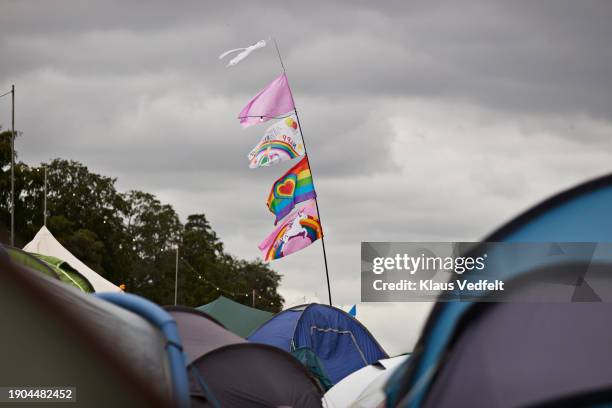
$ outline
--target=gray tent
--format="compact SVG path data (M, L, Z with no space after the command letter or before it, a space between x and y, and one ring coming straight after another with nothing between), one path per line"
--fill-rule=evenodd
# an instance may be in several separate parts
M570 251L564 256L564 243L582 243L594 249L600 243L612 243L612 174L583 184L554 196L517 217L484 239L486 242L553 243L550 254L559 259L556 263L513 270L499 266L487 269L488 279L495 279L503 272L511 300L524 300L513 303L438 302L434 307L410 360L398 369L385 386L387 407L510 407L609 406L612 402L612 302L612 269L608 251L595 251L576 257ZM469 280L471 273L462 276Z
M170 306L165 308L176 321L182 338L191 382L192 406L197 407L213 406L232 407L276 407L280 406L301 407L321 407L322 390L304 367L291 355L275 347L261 344L250 343L225 329L216 321L198 310L179 306Z
M550 293L558 294L562 290L575 292L574 288L562 289L561 278L557 282L530 284L526 279L508 283L508 302L476 304L460 321L457 333L445 353L444 362L434 377L431 387L423 403L423 407L446 407L459 406L482 407L549 406L584 406L610 402L612 371L612 355L609 350L612 343L612 307L610 303L596 302L591 299L554 303L546 302L516 303L509 300L519 299L529 292L548 298ZM539 276L558 277L559 272L577 282L585 269L582 265L565 266L561 272L558 267L535 271ZM610 280L611 265L597 265L589 264L588 268L591 279Z
M76 387L76 399L81 406L134 407L171 406L172 384L168 361L165 351L166 341L158 329L139 316L93 296L66 285L60 281L10 262L8 255L0 248L0 312L3 334L0 338L0 382L3 386Z

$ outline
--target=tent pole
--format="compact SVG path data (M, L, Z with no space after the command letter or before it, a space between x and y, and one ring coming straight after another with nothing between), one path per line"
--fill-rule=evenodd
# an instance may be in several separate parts
M176 249L175 268L175 276L174 305L177 305L178 295L178 273L179 253L179 249L177 245Z
M327 286L329 301L329 305L332 306L332 298L331 293L329 273L326 254L325 244L324 240L324 236L322 233L321 239L323 255L325 270ZM294 110L298 124L299 130L302 140L304 147L304 153L306 158L307 158L313 182L313 189L316 191L314 187L314 176L312 173L312 168L310 167L310 163L308 159L308 154L304 137L297 109L294 101ZM274 37L274 41L278 57L284 74L286 75L286 71L278 45L276 40ZM322 222L320 213L318 205L318 201L316 197L315 202L318 218L322 229Z

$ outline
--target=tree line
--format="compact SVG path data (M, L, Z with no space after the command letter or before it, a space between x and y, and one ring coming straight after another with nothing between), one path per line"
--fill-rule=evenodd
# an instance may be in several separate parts
M216 299L220 294L247 305L252 306L252 293L255 289L255 304L257 308L274 312L282 310L283 299L277 291L281 276L260 260L252 261L241 260L225 252L223 244L203 213L189 215L183 224L171 205L163 203L152 194L136 190L118 192L115 186L117 179L92 172L81 162L57 158L37 166L32 166L17 160L15 166L15 246L22 247L33 238L44 223L44 169L47 168L47 227L62 245L98 273L117 285L124 284L127 291L143 296L159 304L173 304L174 296L176 248L179 248L178 304L198 306ZM0 242L9 243L10 225L10 131L0 132Z

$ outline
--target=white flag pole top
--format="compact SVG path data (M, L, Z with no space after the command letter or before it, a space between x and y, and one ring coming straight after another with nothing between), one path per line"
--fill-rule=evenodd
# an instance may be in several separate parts
M240 52L236 56L229 61L226 67L237 65L241 61L247 57L250 53L257 49L262 48L266 46L266 40L261 40L256 43L250 46L244 48L240 48L229 50L221 54L219 57L220 60L233 53Z

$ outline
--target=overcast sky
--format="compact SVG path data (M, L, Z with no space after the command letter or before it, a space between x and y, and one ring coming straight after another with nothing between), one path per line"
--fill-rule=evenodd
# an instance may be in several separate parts
M273 46L259 50L231 69L217 59L221 52L274 36L278 39L308 145L325 233L334 302L344 306L360 301L360 241L475 241L523 210L554 193L612 169L612 1L424 1L246 2L218 1L0 1L0 94L17 85L17 129L24 133L16 145L21 159L33 165L57 157L78 160L101 174L117 177L119 190L137 189L151 192L174 207L184 219L190 213L205 213L231 253L250 260L260 256L257 245L272 229L273 217L264 206L269 187L291 164L250 171L246 156L267 127L262 125L242 130L235 117L247 101L281 71ZM358 315L391 354L411 350L428 310L429 304L360 304ZM272 264L284 276L280 291L290 305L310 298L327 301L320 242ZM10 126L10 98L0 99L0 125Z

